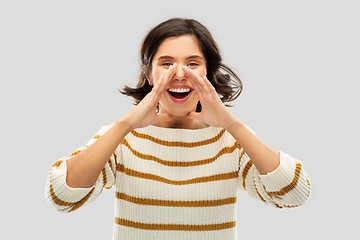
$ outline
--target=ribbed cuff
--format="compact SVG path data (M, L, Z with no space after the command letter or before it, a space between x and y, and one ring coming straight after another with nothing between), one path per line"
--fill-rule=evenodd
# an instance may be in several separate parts
M284 187L288 185L293 181L296 167L296 162L294 158L285 153L280 151L280 163L277 169L265 175L260 175L261 180L262 184L266 187L267 191L278 191Z
M67 185L66 181L67 167L66 160L64 160L57 168L53 168L50 172L50 183L52 186L54 193L56 197L63 201L68 202L77 202L84 198L92 189L94 187L86 188L73 188Z

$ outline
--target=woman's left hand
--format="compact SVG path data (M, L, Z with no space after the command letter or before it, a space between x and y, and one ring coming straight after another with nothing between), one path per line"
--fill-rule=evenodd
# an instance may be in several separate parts
M223 128L228 129L235 123L236 119L223 103L219 97L215 89L207 78L206 76L202 77L195 73L190 69L184 66L183 68L185 73L190 81L199 98L202 108L201 112L189 112L186 118L196 119L209 125Z

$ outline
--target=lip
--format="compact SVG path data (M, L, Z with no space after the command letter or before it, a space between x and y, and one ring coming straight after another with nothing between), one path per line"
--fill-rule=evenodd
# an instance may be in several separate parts
M176 103L183 103L187 101L189 99L193 92L193 89L188 86L184 85L175 85L177 86L172 86L167 89L167 93L171 100ZM190 88L190 92L185 98L179 99L174 97L170 94L168 90L171 88Z

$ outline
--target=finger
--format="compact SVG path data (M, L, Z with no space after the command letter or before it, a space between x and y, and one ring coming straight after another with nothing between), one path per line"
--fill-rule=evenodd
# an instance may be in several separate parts
M167 80L171 80L176 71L177 65L177 63L174 63L174 64L170 66L165 75L165 79Z
M217 93L216 90L209 80L208 80L206 76L204 76L203 79L204 83L205 83L209 90L212 95L216 95L217 97Z
M208 95L209 93L210 95L210 91L208 87L205 83L203 78L199 76L193 79L195 79L198 83L201 87L202 88L204 93Z
M195 80L191 78L189 78L190 81L193 87L198 94L202 94L202 90L200 85Z
M201 87L198 82L193 79L193 77L189 71L189 69L187 67L183 66L184 71L186 75L190 81L195 90L198 94L202 94L202 92L203 92Z
M206 84L205 84L203 79L197 74L190 69L186 67L184 67L185 71L191 80L197 84L199 91L203 93L208 94L210 93L208 88Z
M160 92L164 92L167 88L168 85L175 73L175 68L176 70L177 65L175 62L174 64L170 66L167 72L165 73L164 78L161 82L159 90Z
M177 65L175 62L174 64L170 66L168 70L165 74L161 74L158 80L156 81L155 82L153 89L153 94L154 92L155 96L153 99L157 102L159 101L163 93L167 90L167 86L168 86L170 81L175 73L175 69Z
M152 90L153 92L158 93L162 91L160 91L161 87L161 82L162 82L164 78L164 74L161 74L159 78L156 82L156 84L154 84L154 86Z
M204 93L204 91L200 85L197 81L191 78L189 78L191 83L195 90L195 92L196 92L201 103L205 103L203 102L206 101L206 97L207 95L205 91Z
M156 89L156 93L159 95L165 91L168 84L175 72L174 70L174 66L172 65L171 65L168 70L165 74L161 74L160 78L155 82Z

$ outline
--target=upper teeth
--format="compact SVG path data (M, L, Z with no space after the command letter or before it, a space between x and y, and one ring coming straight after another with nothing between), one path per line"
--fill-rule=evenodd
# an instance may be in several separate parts
M170 88L169 91L174 92L182 93L187 92L191 91L190 90L190 88Z

